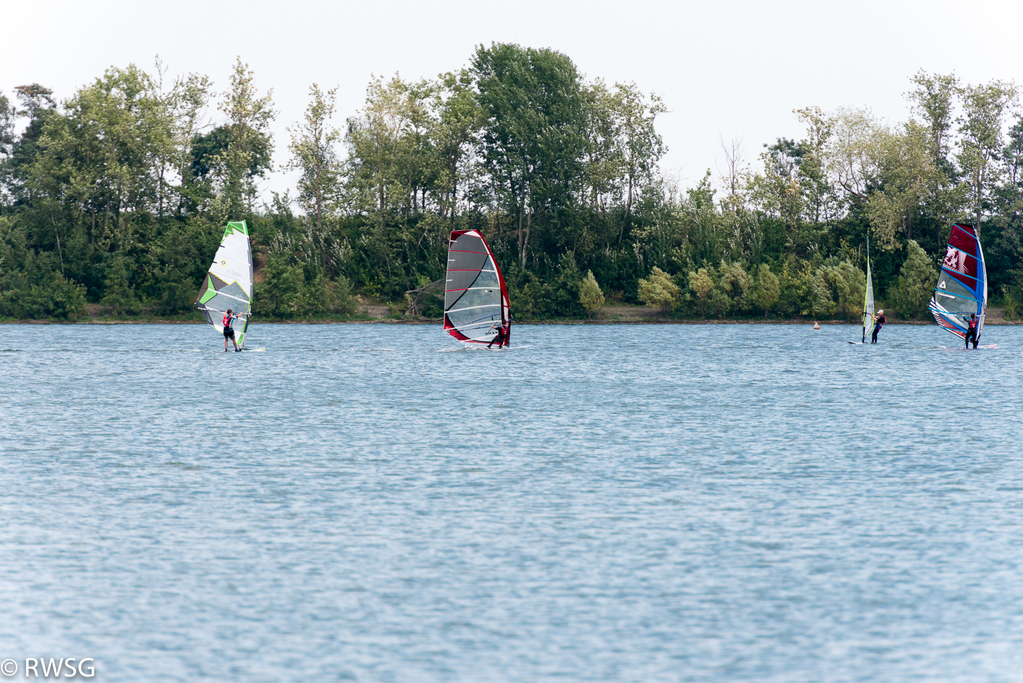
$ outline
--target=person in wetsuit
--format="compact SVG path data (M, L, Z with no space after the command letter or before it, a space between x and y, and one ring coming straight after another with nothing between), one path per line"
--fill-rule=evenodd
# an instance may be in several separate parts
M505 343L508 330L504 321L492 325L491 329L497 330L495 335L487 346L488 350L495 342L500 349Z
M883 309L880 309L877 314L872 317L875 323L872 334L871 340L871 344L876 344L879 331L881 330L886 321Z
M229 338L234 345L236 353L241 350L238 347L233 328L231 324L233 320L239 319L239 315L232 315L232 309L229 308L226 312L223 318L223 332L225 340L225 352L229 351L228 345Z
M968 327L965 336L965 347L969 348L971 338L973 342L973 348L976 349L978 342L977 334L978 328L978 320L975 314L971 314L970 319L966 321Z

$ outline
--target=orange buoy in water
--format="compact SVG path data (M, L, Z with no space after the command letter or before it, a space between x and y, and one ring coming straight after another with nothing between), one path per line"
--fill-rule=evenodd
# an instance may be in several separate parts
M820 328L819 324L815 321L813 329L815 330L819 330Z

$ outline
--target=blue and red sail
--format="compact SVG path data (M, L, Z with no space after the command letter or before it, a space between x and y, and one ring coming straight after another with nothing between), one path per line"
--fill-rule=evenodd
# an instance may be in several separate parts
M939 276L930 301L929 308L939 326L960 338L964 339L968 328L968 320L973 313L978 317L977 338L979 339L983 326L987 303L987 278L982 249L975 228L968 225L954 224L952 230Z

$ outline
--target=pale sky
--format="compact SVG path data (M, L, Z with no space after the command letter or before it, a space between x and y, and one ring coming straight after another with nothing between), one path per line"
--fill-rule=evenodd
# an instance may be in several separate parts
M157 53L169 69L169 77L195 71L211 77L218 91L225 91L236 56L250 65L261 93L271 89L278 115L274 128L277 166L288 161L286 128L302 119L312 82L326 89L338 87L336 126L362 107L371 73L417 80L467 66L476 45L507 42L565 52L587 79L601 77L609 83L634 81L643 91L660 93L671 112L659 117L657 127L669 149L661 168L690 188L709 167L716 177L725 167L720 141L742 138L747 162L753 163L764 145L781 136L800 138L803 131L792 109L816 105L827 111L843 106L867 107L891 123L908 119L909 78L919 70L955 74L968 83L1011 80L1023 86L1023 3L1018 0L862 0L858 2L715 0L696 2L523 0L499 3L474 0L348 2L183 0L143 2L123 0L24 0L4 7L0 60L0 90L11 97L14 86L37 82L52 89L63 100L110 68L134 63L150 73ZM295 177L275 170L263 190L293 188Z

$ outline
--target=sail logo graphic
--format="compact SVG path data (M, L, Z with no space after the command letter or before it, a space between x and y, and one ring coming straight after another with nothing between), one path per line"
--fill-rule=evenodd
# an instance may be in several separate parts
M966 267L966 255L950 246L948 246L946 256L943 262L943 267L965 274L967 272Z
M940 281L938 287L942 289L946 289L945 279L944 281L944 279Z
M220 262L220 264L222 267L226 267L227 263L226 259L222 259Z

